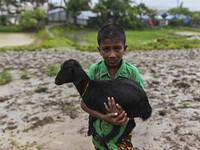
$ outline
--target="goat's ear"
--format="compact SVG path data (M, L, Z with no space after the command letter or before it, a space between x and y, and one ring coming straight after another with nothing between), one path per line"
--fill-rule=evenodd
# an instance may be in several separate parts
M82 81L83 77L84 77L82 68L79 66L75 66L74 71L75 69L74 74L74 80L75 78L74 83L76 84L80 83Z
M74 61L72 60L68 60L64 61L61 65L61 69L62 68L74 67Z

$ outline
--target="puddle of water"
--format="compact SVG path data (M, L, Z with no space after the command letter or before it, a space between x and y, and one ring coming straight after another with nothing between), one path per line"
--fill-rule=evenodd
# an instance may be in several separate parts
M80 33L82 32L79 32L75 33L64 33L63 35L64 37L69 39L74 42L81 45L86 45L89 43L87 41L83 40L84 39L82 38L88 34L89 33L85 32Z
M33 43L33 42L35 39L33 38L33 34L31 33L0 33L0 47L11 46L18 46L27 45Z
M175 32L176 35L187 36L195 36L200 35L199 33L189 32Z

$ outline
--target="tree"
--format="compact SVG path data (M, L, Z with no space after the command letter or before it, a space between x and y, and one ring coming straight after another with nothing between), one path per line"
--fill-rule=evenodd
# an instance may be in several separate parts
M147 15L149 11L149 8L143 3L141 3L136 6L135 7L137 8L137 12L140 18L141 21L142 17L142 16Z
M123 26L129 29L136 30L137 28L138 22L137 15L137 11L136 7L130 7L130 9L129 7L127 11L128 13L123 19Z
M72 16L74 19L74 23L77 24L77 17L80 13L81 11L86 10L90 10L90 8L89 4L91 0L75 0L77 1L73 0L69 0L66 4L67 8L66 10L68 14L70 12Z
M97 14L96 23L97 25L102 26L107 22L107 16L106 16L107 14L107 10L105 5L98 3L97 3L93 9L93 12Z
M194 11L196 12L192 12L191 15L191 20L192 24L200 24L200 11Z
M130 0L99 0L99 1L96 5L94 9L94 13L95 11L95 9L100 10L100 14L102 15L99 15L98 12L96 12L101 20L103 24L111 22L113 23L117 23L121 24L123 22L123 18L126 16L127 12L127 10L130 6L130 2L133 2ZM105 17L106 15L106 18ZM106 19L106 22L105 21Z
M179 14L187 16L190 16L191 14L190 10L187 8L181 7L177 7L179 8L172 8L167 11L171 14Z
M3 16L3 12L2 14L3 11L7 11L7 18L5 21L5 16L3 17L1 17L1 19L4 18L4 25L7 24L8 20L9 21L8 17L10 14L14 15L12 14L16 15L15 20L16 23L17 18L22 11L23 11L22 8L22 3L21 5L20 0L0 0L0 6L1 16ZM6 20L6 24L5 22Z
M22 13L21 12L20 19L20 24L24 29L33 30L37 29L44 24L46 17L47 17L45 11L40 9L37 9L33 10L28 10Z
M42 5L43 5L49 1L47 0L26 0L27 2L31 2L34 7L34 9L36 9L40 7Z
M56 8L56 6L52 3L48 3L48 10L51 10Z

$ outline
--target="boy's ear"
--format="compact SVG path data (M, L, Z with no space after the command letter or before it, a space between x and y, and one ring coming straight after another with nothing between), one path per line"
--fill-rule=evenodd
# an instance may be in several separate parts
M100 48L98 46L97 48L99 51L100 53Z
M97 47L98 50L101 56L101 52L99 47Z
M126 51L126 50L128 46L129 45L125 45L124 47L124 51Z

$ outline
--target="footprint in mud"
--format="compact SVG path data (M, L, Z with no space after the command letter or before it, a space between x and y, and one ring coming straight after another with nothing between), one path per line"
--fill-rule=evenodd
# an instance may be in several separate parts
M17 123L11 122L10 122L6 125L9 125L3 129L3 131L8 130L13 130L17 128L19 126L15 124Z
M53 121L55 120L51 117L45 117L41 120L37 117L35 117L30 120L32 121L36 121L36 122L32 124L32 126L22 131L24 132L28 132L29 130L33 130L39 127L39 126L43 126L47 124L55 122Z
M10 96L3 96L5 97L0 97L0 103L3 102L4 102L10 99Z

